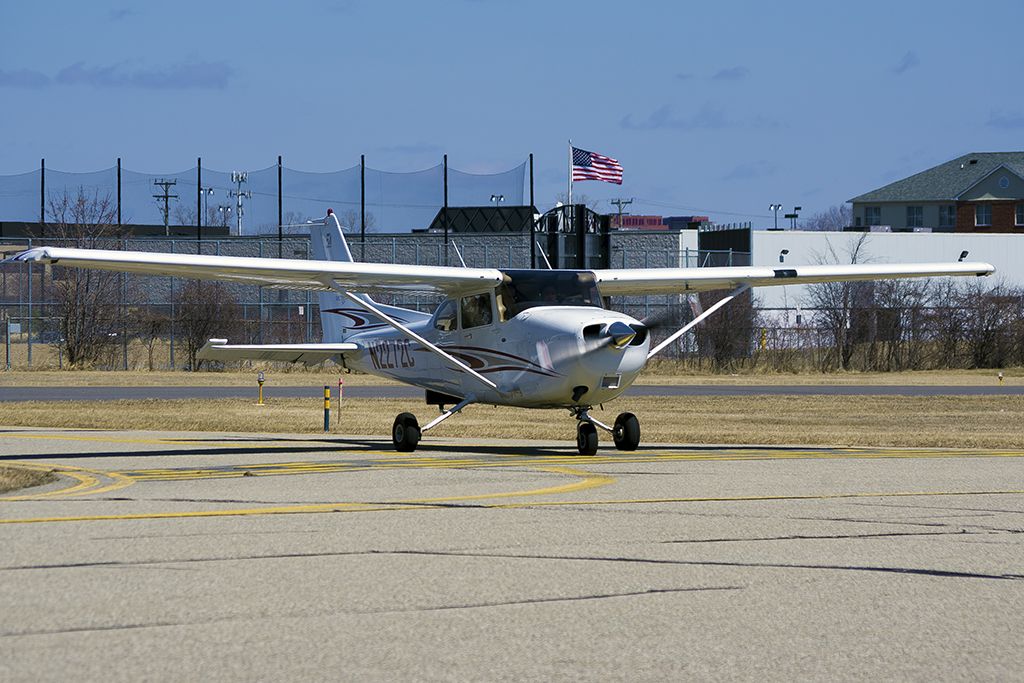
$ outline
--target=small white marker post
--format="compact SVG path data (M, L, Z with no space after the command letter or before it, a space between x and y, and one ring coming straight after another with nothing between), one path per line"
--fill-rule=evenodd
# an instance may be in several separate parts
M342 377L338 377L338 411L337 409L338 419L334 421L341 427L341 402L342 392L345 388L345 379Z

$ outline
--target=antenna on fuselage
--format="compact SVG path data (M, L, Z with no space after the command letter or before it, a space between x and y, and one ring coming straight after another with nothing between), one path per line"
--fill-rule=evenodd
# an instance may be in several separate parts
M544 260L545 263L548 269L553 269L549 260L548 257L538 241L535 242L539 251Z
M456 252L461 263L463 267L468 267L456 243L451 239L451 243Z

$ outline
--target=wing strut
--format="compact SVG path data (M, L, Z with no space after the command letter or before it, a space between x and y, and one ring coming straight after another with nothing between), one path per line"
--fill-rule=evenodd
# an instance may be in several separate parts
M467 364L448 353L385 313L372 303L335 285L332 281L328 280L324 283L359 306L368 310L392 327L408 337L416 341L432 352L438 355L476 378L491 388L498 389L496 384L468 366Z
M734 298L750 288L750 284L743 284L732 291L701 314L685 326L670 336L649 352L647 358L648 360L667 346L729 302Z

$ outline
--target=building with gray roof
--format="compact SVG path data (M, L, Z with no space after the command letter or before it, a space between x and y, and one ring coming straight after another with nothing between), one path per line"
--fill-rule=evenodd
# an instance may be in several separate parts
M968 154L856 197L852 198L854 228L900 231L971 232L1024 232L1024 152L988 152Z

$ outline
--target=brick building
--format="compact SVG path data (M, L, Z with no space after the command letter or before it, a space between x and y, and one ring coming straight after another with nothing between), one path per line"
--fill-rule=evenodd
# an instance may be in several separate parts
M997 152L993 153L971 153L851 199L854 227L864 229L884 225L894 231L969 232L1002 233L1024 232L1024 152Z

